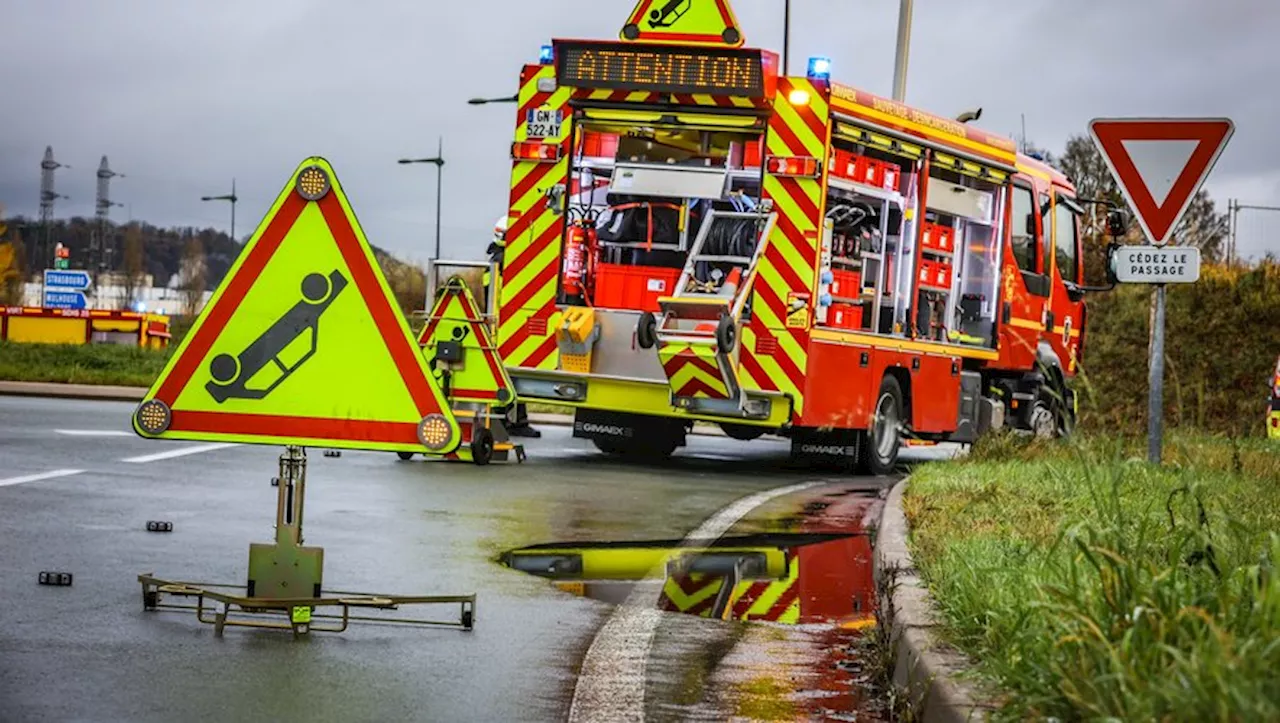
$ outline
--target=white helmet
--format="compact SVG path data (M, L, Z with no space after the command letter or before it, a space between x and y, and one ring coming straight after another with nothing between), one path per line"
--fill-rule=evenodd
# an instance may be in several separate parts
M493 231L494 235L494 239L500 241L504 239L505 233L508 227L508 216L504 214L495 222Z

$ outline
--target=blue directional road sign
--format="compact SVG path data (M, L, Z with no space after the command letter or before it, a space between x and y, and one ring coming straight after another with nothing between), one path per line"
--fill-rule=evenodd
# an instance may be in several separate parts
M45 269L44 274L44 284L45 288L71 289L80 290L87 289L91 283L91 276L87 271L79 270L63 270Z
M49 308L76 309L87 309L87 300L85 296L81 291L75 290L62 290L46 289L44 297L44 307Z

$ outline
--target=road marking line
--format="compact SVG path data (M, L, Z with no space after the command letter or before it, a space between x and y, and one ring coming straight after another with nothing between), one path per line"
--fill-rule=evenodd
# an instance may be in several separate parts
M87 430L65 429L58 429L53 431L58 434L70 436L99 437L129 437L136 436L133 432L118 430Z
M656 608L662 591L663 569L658 568L648 574L652 581L637 583L624 602L616 608L595 636L584 658L569 712L569 721L641 721L645 720L644 697L647 660L657 626L663 613ZM764 491L741 499L716 513L685 538L680 546L690 546L692 542L717 540L749 512L772 499L821 485L826 482L814 481Z
M0 487L44 480L74 475L84 472L84 470L76 469L62 469L41 473L4 479L0 479Z
M215 443L182 448L148 455L125 458L120 461L127 463L145 463L212 451L239 446L235 443Z

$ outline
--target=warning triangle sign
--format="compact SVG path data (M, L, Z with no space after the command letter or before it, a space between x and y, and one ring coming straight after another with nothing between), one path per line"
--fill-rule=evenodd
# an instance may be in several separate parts
M1098 118L1089 122L1090 133L1151 243L1158 245L1165 244L1220 155L1234 131L1233 121L1225 118Z
M459 427L425 363L331 166L324 158L311 157L301 163L133 416L134 430L143 437L441 453L452 451L460 441Z
M639 42L741 47L745 40L728 0L639 0L622 29L620 36L622 40Z
M419 337L419 343L446 397L454 401L481 403L491 406L505 406L514 400L513 386L483 318L465 281L460 276L453 276L442 286L437 300Z

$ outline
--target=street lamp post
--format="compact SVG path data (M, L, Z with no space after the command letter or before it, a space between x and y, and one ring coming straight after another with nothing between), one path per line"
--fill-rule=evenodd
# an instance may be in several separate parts
M436 157L411 159L407 158L399 159L398 164L427 163L434 164L437 170L436 226L435 251L434 260L440 260L441 246L442 185L442 169L445 162L442 150L442 136L438 140L438 151Z
M233 177L232 189L230 194L214 196L204 196L200 199L205 202L212 201L229 201L231 205L231 228L230 230L232 241L236 242L235 229L235 206L238 200L236 192L236 183Z

